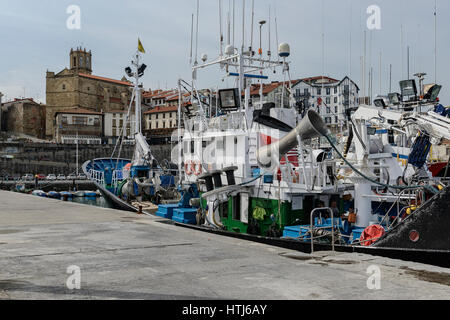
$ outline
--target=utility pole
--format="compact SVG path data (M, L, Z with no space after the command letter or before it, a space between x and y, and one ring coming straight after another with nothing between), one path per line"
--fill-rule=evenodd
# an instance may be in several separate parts
M389 93L392 93L392 64L390 64L390 71L389 86Z
M435 84L437 84L437 0L435 0L435 9L434 13L435 21L434 20L435 24L434 26L435 28L435 40L434 38L435 42L434 55L435 55L434 59L435 75Z
M2 103L2 99L3 95L1 91L0 94L0 133L2 130L2 107L1 109Z

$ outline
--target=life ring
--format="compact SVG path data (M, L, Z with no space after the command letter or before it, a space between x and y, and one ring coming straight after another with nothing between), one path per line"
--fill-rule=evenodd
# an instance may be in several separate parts
M191 174L196 174L196 163L195 161L191 161Z
M190 176L193 173L191 169L190 171L189 168L193 169L192 168L192 162L188 162L190 161L186 162L185 163L185 171L186 175Z
M194 171L193 171L195 175L200 176L198 175L202 174L202 163L200 162L196 163L194 165ZM195 169L195 168L198 164L198 170Z

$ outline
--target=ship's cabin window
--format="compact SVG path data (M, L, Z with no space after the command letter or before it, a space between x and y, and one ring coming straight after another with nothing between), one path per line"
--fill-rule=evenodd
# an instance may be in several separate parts
M233 220L240 221L241 219L241 206L240 195L238 195L233 198Z
M227 217L228 219L228 202L225 202L220 205L220 213L221 217L226 219Z

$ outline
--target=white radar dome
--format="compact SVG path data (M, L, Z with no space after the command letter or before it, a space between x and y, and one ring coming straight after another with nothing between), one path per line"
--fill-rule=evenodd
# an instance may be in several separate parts
M290 47L288 43L281 43L278 48L278 52L279 56L285 58L290 56Z

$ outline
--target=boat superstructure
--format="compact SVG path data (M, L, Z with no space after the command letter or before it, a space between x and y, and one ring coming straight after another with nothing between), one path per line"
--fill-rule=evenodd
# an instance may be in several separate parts
M96 185L106 199L115 207L130 211L142 211L149 213L156 211L156 205L165 199L171 199L177 195L174 189L174 176L166 173L153 155L145 137L142 132L142 117L141 98L142 86L139 82L147 66L141 62L141 54L138 49L132 62L134 72L129 66L125 70L128 76L134 78L134 86L132 96L122 130L113 153L110 157L88 161L83 164L83 171ZM133 108L135 113L134 136L135 151L132 159L119 158L125 138L125 130ZM117 150L118 156L114 157Z
M195 224L208 231L261 238L287 240L314 245L318 243L349 247L371 246L384 235L395 233L399 225L426 210L425 204L447 192L446 186L429 174L426 164L430 146L449 138L450 123L448 118L435 112L437 87L412 99L398 93L400 101L395 108L363 105L356 110L349 110L348 117L351 124L347 140L339 143L316 112L309 109L303 118L298 112L292 95L289 63L290 49L287 43L279 44L277 57L263 56L261 47L256 55L250 46L248 51L243 44L239 50L229 43L216 59L209 62L204 54L201 63L194 62L192 66L192 82L179 80L179 91L189 85L192 104L188 107L180 97L178 116L179 129L175 139L178 143L172 161L179 166L179 190L182 196L178 204L160 205L157 215L185 224ZM228 83L234 81L234 87L217 88L215 104L204 100L197 89L197 77L204 68L220 67ZM279 68L284 79L279 84L279 99L264 101L264 81ZM450 250L450 244L446 242L439 248L430 249ZM407 92L411 82L401 83L401 87ZM449 224L449 220L443 221L438 217L434 224ZM401 244L397 243L391 250L401 248Z

